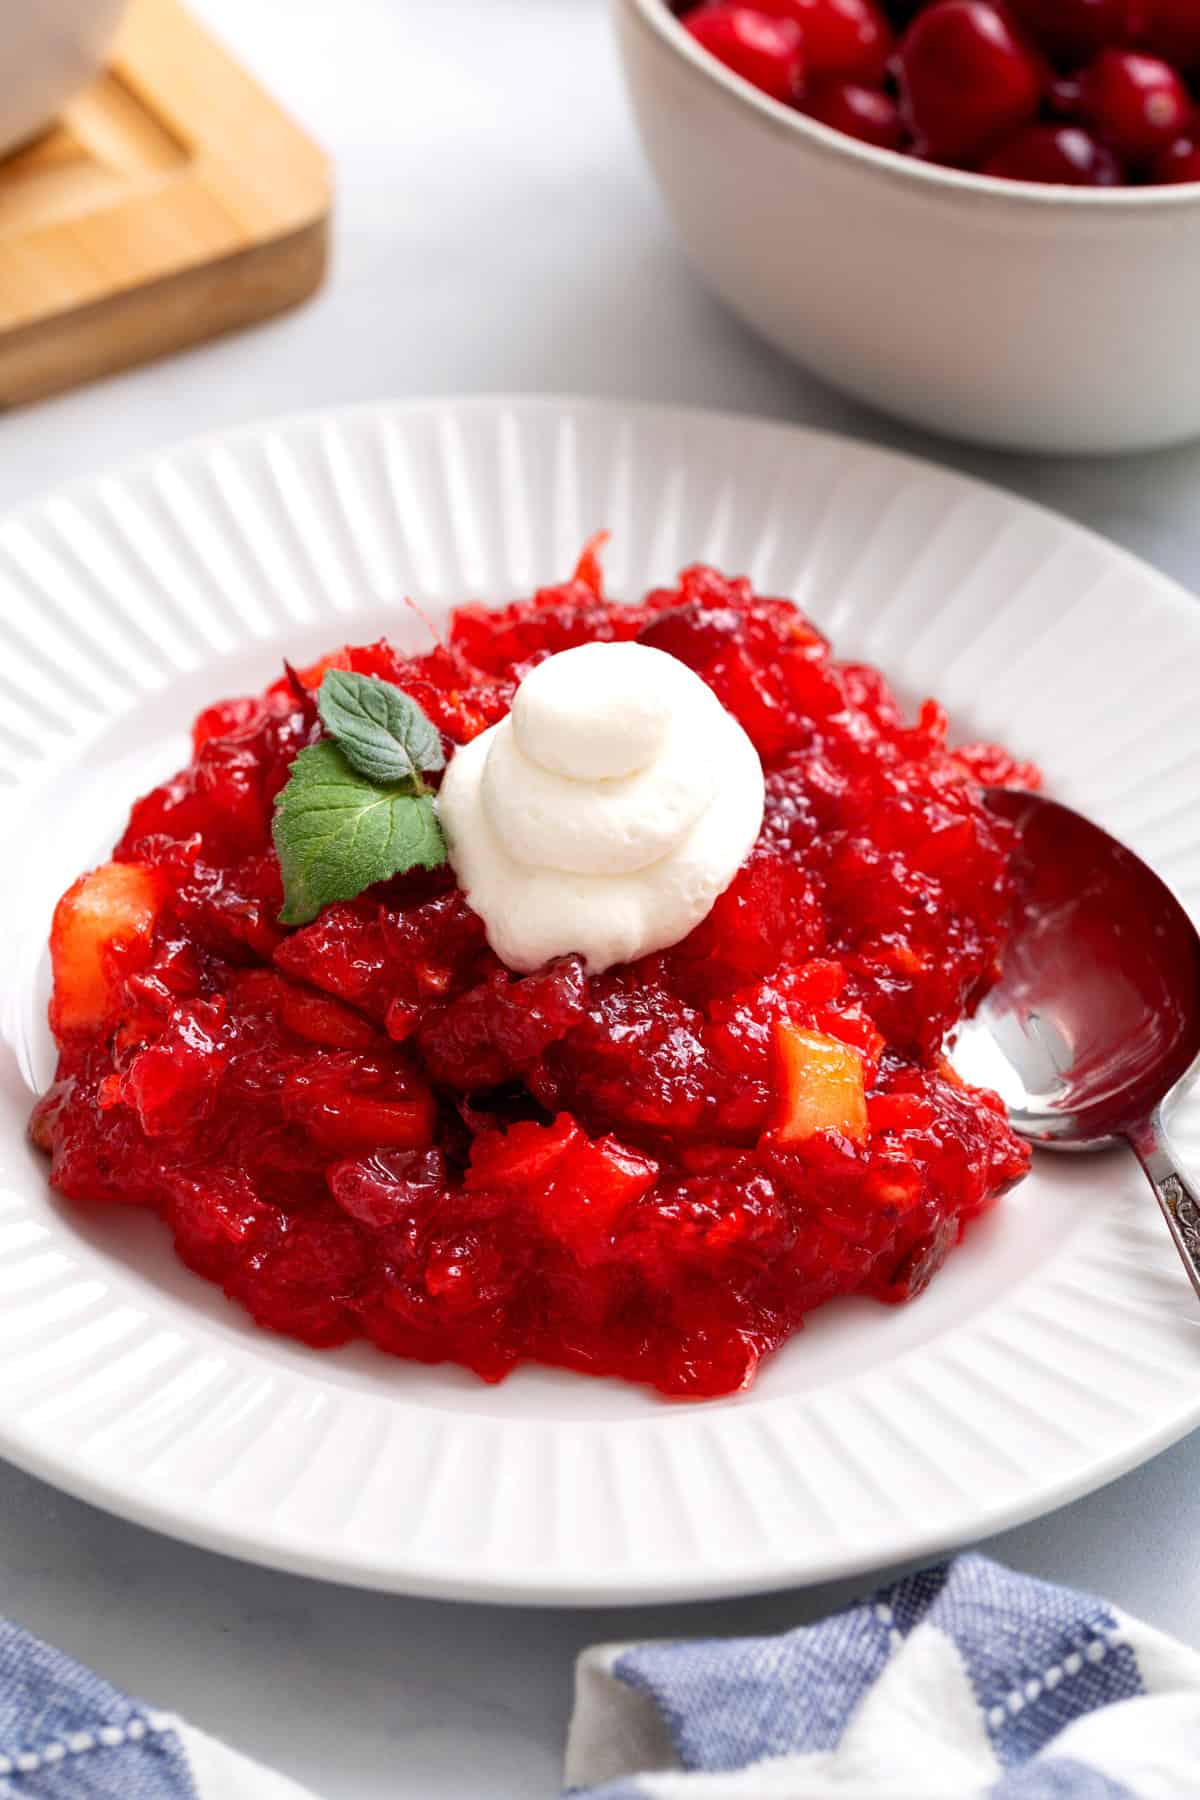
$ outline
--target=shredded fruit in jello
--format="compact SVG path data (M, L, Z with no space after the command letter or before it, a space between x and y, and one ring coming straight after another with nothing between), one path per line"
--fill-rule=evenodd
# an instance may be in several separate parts
M947 748L945 715L928 700L910 725L877 671L841 661L792 605L700 566L633 606L606 600L591 550L570 581L498 610L459 607L444 644L407 656L384 641L345 649L254 697L214 704L195 721L193 762L136 803L111 861L77 882L58 905L52 933L57 1080L33 1113L33 1138L52 1155L52 1184L74 1202L146 1206L163 1216L182 1259L271 1329L323 1347L362 1337L401 1358L462 1363L490 1382L528 1359L651 1384L669 1395L703 1397L741 1388L814 1307L840 1294L902 1302L919 1293L971 1221L1028 1167L996 1096L964 1086L943 1059L946 1034L994 980L1009 921L1011 831L983 806L978 782L1035 785L1037 773L993 747ZM313 693L330 666L380 677L404 690L442 731L446 755L506 715L517 681L546 655L586 642L637 638L684 661L706 681L751 737L766 770L765 822L749 858L704 921L676 946L592 977L574 955L517 978L498 961L447 866L410 871L287 929L271 817L295 756L321 734Z

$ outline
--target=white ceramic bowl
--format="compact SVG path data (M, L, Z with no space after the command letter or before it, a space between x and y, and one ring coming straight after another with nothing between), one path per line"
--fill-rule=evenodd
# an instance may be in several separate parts
M128 0L7 0L2 9L3 52L0 56L0 155L16 147L52 123L62 106L102 70Z
M1161 445L1200 434L1200 185L1087 191L1004 181L950 171L857 143L763 96L699 48L659 0L615 0L619 38L637 121L650 161L694 263L721 297L771 342L841 388L889 412L935 430L1005 448L1058 452L1109 452Z

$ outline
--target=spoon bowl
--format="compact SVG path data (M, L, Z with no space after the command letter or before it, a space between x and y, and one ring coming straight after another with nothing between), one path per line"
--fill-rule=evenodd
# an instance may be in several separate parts
M1014 1129L1038 1146L1061 1151L1090 1151L1124 1140L1135 1150L1150 1180L1196 1291L1200 1295L1200 1203L1173 1161L1163 1130L1162 1105L1200 1058L1200 934L1168 886L1136 855L1082 815L1039 795L996 789L987 793L989 807L1016 827L1019 839L1013 866L1017 889L1015 923L999 980L960 1034L954 1061L966 1078L995 1087L1008 1106Z

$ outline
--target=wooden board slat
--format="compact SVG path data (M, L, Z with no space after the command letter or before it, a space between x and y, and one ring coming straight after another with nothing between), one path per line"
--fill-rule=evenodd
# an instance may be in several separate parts
M331 188L323 153L176 0L135 0L108 71L69 107L53 132L0 164L0 406L18 405L275 314L312 294L325 273Z

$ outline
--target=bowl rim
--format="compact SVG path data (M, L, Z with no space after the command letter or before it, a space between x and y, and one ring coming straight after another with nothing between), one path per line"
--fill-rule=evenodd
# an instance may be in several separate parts
M863 143L765 95L694 42L665 0L613 0L615 9L621 9L661 43L691 74L779 135L801 141L828 159L860 164L901 187L956 198L967 197L1018 213L1032 207L1097 215L1194 209L1200 199L1200 182L1096 188L1030 182L953 169Z

